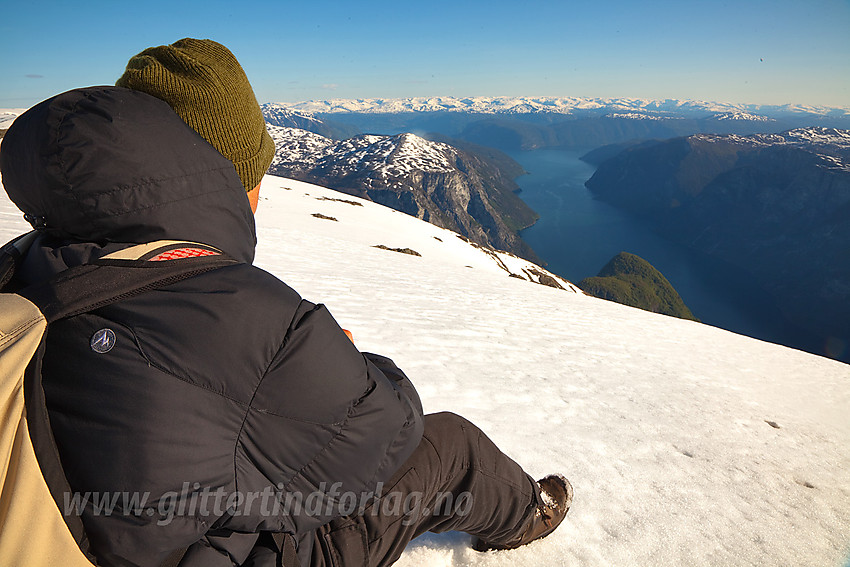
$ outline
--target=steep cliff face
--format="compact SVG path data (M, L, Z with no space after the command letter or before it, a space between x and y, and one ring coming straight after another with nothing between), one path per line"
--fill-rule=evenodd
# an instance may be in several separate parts
M630 149L602 163L587 185L598 197L651 219L661 232L673 239L749 270L777 300L790 320L832 341L850 341L850 131L813 128L789 131L780 135L738 136L697 135Z
M362 135L338 142L302 130L269 126L276 143L276 157L269 172L333 188L344 193L360 196L459 233L478 243L508 251L529 259L536 260L534 253L518 236L518 231L532 224L538 216L514 194L516 186L491 160L463 151L444 143L428 141L412 134L389 136Z

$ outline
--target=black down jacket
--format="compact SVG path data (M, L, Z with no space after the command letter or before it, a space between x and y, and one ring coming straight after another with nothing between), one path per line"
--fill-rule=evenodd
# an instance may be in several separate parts
M311 304L275 277L251 265L255 244L254 220L243 188L232 164L190 128L164 103L143 93L112 87L94 87L66 92L40 104L18 118L5 136L0 153L3 183L10 197L44 233L25 258L21 276L26 283L42 280L59 271L128 246L161 239L187 240L215 246L241 262L54 325L49 330L43 375L51 422L72 491L65 503L82 507L83 521L100 564L157 566L174 550L193 545L182 565L259 564L251 551L262 531L290 532L305 543L314 529L340 514L334 503L346 492L365 497L399 468L417 445L422 435L422 407L409 381L388 359L359 353L323 306ZM112 329L117 340L113 349L101 355L91 347L92 337L101 329ZM299 545L299 559L307 564L311 545Z

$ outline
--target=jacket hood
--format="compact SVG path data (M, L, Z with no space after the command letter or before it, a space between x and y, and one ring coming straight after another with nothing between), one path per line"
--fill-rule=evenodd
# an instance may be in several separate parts
M91 243L111 247L110 243L142 243L160 239L188 240L213 245L242 262L252 263L256 241L254 219L246 194L233 165L191 128L164 102L145 93L117 87L93 87L69 91L42 102L17 118L6 133L0 154L3 184L11 200L25 213L26 219L43 233L67 243Z

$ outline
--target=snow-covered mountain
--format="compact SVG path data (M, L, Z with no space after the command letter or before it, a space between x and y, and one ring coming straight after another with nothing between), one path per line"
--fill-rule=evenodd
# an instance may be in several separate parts
M267 104L262 106L264 116L267 123L278 126L285 126L289 127L296 123L313 123L315 124L319 122L311 113L298 112L286 106L274 104Z
M604 118L619 119L642 120L671 120L682 119L686 117L686 113L679 113L668 111L658 111L647 109L640 109L631 112L623 111L615 111L604 115ZM706 122L715 121L719 122L728 121L751 122L762 122L767 123L776 122L776 120L769 117L742 111L727 111L723 112L716 112L703 118ZM710 110L709 107L703 110Z
M262 104L261 108L267 124L280 127L303 129L326 137L338 139L346 138L359 133L358 129L339 124L331 124L325 120L321 120L310 113L300 112L279 104Z
M709 118L719 121L749 121L774 122L775 120L767 117L749 113L747 112L727 112L716 114Z
M841 566L850 555L850 366L689 321L658 315L508 276L496 260L449 232L367 201L270 175L264 179L257 219L259 241L256 264L283 279L309 300L325 303L343 327L352 330L359 348L391 356L416 383L427 412L450 410L470 418L535 477L558 470L569 477L575 488L575 503L564 524L549 538L512 552L474 552L464 534L427 535L413 542L398 563L399 567L444 566L489 567L751 565ZM0 236L8 239L27 227L4 194L0 198ZM529 265L499 255L512 273L521 274ZM419 256L376 247L417 250Z
M694 136L695 138L707 141L732 141L744 145L757 146L780 145L789 145L797 147L816 147L826 149L850 150L850 131L832 128L814 127L799 128L776 134L758 134L745 136L737 135L722 135L700 134Z
M323 114L332 113L366 113L455 112L489 114L519 114L542 113L570 114L603 113L617 112L640 116L654 115L663 116L724 114L733 116L755 115L757 119L764 119L764 114L850 115L850 107L835 108L807 105L755 105L670 99L662 101L631 98L532 97L416 97L397 99L337 99L278 104L299 112Z
M329 154L334 144L334 140L301 128L277 126L267 122L267 129L275 143L275 154L270 169L275 170L282 168L300 169L308 170L315 166L319 160Z
M670 119L676 119L682 117L673 117L665 115L643 112L612 112L603 116L605 118L631 120L649 120L658 121Z
M361 135L337 141L300 129L268 125L268 130L275 141L276 153L269 173L320 184L349 194L361 196L445 228L454 230L480 244L510 251L532 259L536 258L530 248L520 239L517 231L532 224L538 217L515 193L516 185L492 160L463 151L446 143L431 141L407 132L393 136Z
M410 174L415 171L423 172L444 173L451 171L460 156L457 150L448 144L430 141L409 133L392 136L362 135L342 141L337 141L300 129L269 126L268 130L275 141L276 154L271 166L272 170L283 167L304 171L320 168L328 171L330 175L341 177L367 171L384 178L399 178Z

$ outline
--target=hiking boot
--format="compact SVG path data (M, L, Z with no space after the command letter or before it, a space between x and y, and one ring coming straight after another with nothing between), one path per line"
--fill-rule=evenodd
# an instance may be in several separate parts
M573 488L566 478L558 474L552 474L538 481L542 504L538 506L532 518L520 537L506 544L491 544L478 538L473 543L473 548L477 551L499 550L514 549L546 536L553 532L564 519L571 505L573 497Z

